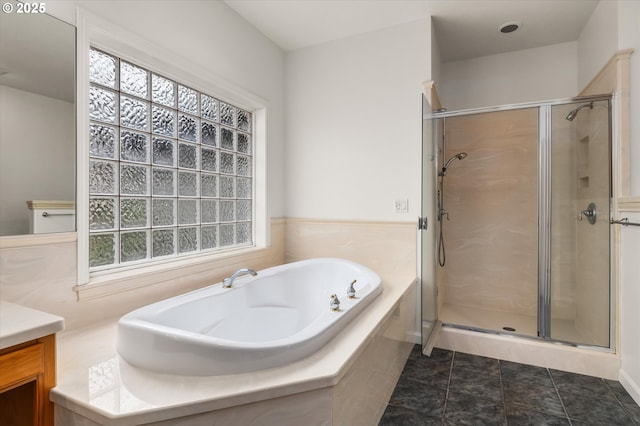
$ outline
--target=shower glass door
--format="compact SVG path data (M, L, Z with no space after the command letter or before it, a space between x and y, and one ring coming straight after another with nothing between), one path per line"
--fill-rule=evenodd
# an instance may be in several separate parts
M430 114L428 109L423 119L423 187L422 216L430 218L429 228L421 233L422 332L424 346L440 322L454 327L604 348L612 347L610 247L611 153L611 96L599 96Z
M606 347L610 347L610 225L611 165L610 100L599 100L557 105L552 105L549 113L550 125L550 231L549 245L550 251L549 326L551 339L581 344Z
M420 245L421 249L420 256L421 304L421 329L423 353L429 356L438 330L439 325L438 318L438 294L436 278L435 257L435 230L436 204L433 195L423 190L420 225ZM437 142L443 119L433 118L423 118L422 141L422 188L432 188L435 184L437 161ZM423 96L423 117L431 114L431 108Z

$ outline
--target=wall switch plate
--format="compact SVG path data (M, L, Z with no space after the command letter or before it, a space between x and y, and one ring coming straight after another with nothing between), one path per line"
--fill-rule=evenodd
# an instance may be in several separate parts
M394 212L397 213L408 213L408 199L396 199L394 202Z

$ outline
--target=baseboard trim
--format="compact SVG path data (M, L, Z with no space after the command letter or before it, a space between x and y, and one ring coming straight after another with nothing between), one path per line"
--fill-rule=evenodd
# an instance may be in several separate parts
M622 369L620 369L619 374L619 381L638 405L640 405L640 386Z

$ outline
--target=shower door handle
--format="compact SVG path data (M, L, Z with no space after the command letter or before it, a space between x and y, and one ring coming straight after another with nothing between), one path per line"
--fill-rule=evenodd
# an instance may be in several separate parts
M583 216L587 218L588 222L592 225L596 223L597 217L597 213L595 203L591 202L587 207L587 209L580 211L578 216L578 220L582 220Z

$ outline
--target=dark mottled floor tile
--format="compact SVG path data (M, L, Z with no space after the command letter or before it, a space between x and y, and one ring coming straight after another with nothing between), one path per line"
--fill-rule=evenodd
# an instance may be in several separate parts
M605 383L603 379L595 377L556 370L550 370L552 378L560 394L560 398L568 397L574 394L580 394L608 399L614 399L615 397L609 388Z
M434 389L433 387L421 385L420 383L408 380L400 380L397 385L390 399L389 404L394 406L412 409L430 417L441 417L443 412L446 395L446 390Z
M451 374L451 378L449 387L450 391L464 393L472 395L482 395L483 398L491 399L495 401L501 401L503 397L500 380L500 376L490 369L480 369L467 364L463 365L459 364L455 366L455 363Z
M505 418L502 402L497 402L493 400L480 398L476 396L463 393L459 393L449 392L444 418L447 425L501 426L505 425Z
M450 369L450 363L442 362L433 362L429 363L422 360L410 359L406 363L401 376L401 380L405 378L433 387L440 389L447 389L449 383Z
M507 416L507 422L509 426L555 426L570 425L569 421L566 416L556 416L549 414L514 406L506 406Z
M504 395L504 401L507 406L517 406L553 415L566 416L565 411L555 388L537 385L523 384L511 382L507 383L503 383Z
M629 404L623 402L623 407L627 413L634 422L635 425L640 425L640 406L639 406L634 402L633 402Z
M568 416L572 419L593 424L611 426L615 425L626 426L632 425L632 420L617 400L606 399L596 396L587 396L580 393L576 393L572 395L566 396L561 395L562 400L566 409Z
M585 426L640 426L640 408L619 382L583 375L542 368L434 348L431 357L422 356L420 345L416 345L411 353L379 425L418 425L459 426L463 425L554 426L558 425Z
M500 368L503 382L515 382L526 385L538 385L550 387L554 387L549 372L546 368L532 366L519 363L504 361L500 361Z
M498 360L496 359L478 356L473 355L459 352L455 352L453 360L454 364L454 368L458 366L470 367L474 367L478 369L499 373Z
M440 417L435 418L429 417L412 410L401 407L397 407L390 405L388 405L378 426L439 426L443 423Z
M624 404L635 404L635 402L620 382L612 380L604 380L606 384L620 402Z

